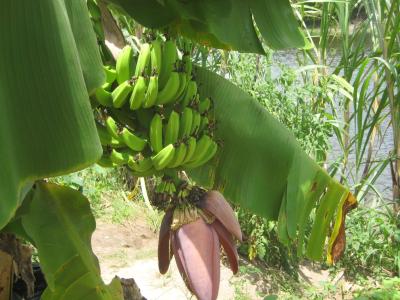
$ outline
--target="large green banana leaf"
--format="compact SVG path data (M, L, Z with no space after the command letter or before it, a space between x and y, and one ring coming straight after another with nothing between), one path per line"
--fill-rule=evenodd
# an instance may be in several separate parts
M105 80L102 66L102 62L96 38L90 18L86 2L86 0L64 0L66 7L72 31L74 35L75 43L78 50L80 64L85 81L87 90L88 90L89 94L93 92L95 88L101 85Z
M0 137L0 229L11 219L34 180L66 173L81 169L95 162L101 155L101 147L96 130L85 84L85 77L89 90L102 83L104 75L98 73L101 67L93 37L82 43L84 36L94 35L86 28L81 28L82 34L78 34L78 22L69 20L64 0L43 0L39 1L23 0L0 0L1 7L0 16ZM81 0L70 6L69 11L79 15L77 7ZM75 36L80 45L77 47ZM87 58L94 53L93 59Z
M107 287L102 281L98 261L91 248L91 236L95 228L95 221L91 211L89 202L81 193L71 188L43 182L37 182L32 190L27 196L19 210L16 219L5 229L31 241L37 248L41 266L45 274L48 286L41 299L45 300L76 299L116 300L123 299L121 286L119 281L115 280Z
M261 216L278 221L279 238L286 243L297 240L299 244L298 252L314 259L322 259L327 243L325 238L330 235L328 259L335 259L340 253L332 258L330 254L341 252L336 248L344 246L335 240L343 238L343 232L339 230L343 224L343 206L354 205L355 201L348 189L332 178L302 150L291 132L282 125L255 100L227 80L205 69L197 68L196 79L201 94L210 96L214 101L214 107L216 123L216 139L221 141L221 146L214 160L204 167L191 171L190 175L201 184L222 191L227 198ZM315 214L312 230L304 249L305 227L315 208ZM330 233L331 225L336 229Z
M305 46L305 41L292 10L289 0L253 0L249 1L235 0L207 0L199 1L191 0L187 1L173 0L149 0L145 1L133 0L106 0L123 8L127 13L144 26L154 28L162 28L168 26L171 30L204 44L217 48L238 50L244 52L264 53L254 25L253 18L261 35L269 47L276 49L295 47L299 48Z

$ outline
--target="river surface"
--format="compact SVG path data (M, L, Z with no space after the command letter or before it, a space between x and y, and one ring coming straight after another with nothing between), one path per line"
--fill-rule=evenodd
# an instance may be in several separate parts
M374 151L376 151L376 155L375 159L380 160L386 158L393 149L393 140L392 127L388 125L388 119L386 119L381 126L382 136L382 142L380 146L376 145ZM272 76L278 76L280 72L279 64L283 64L289 67L296 69L300 67L296 59L296 53L294 49L289 51L278 51L273 54ZM390 166L388 165L380 176L379 176L374 185L376 189L383 199L388 200L392 200L392 183L390 170ZM342 150L335 136L331 137L331 148L328 154L328 164L329 164L335 161L343 155ZM355 156L354 149L352 149L349 155L349 167L355 170ZM379 199L376 193L371 189L368 194L367 200L369 203L374 202ZM331 56L334 66L339 61L340 55L336 49ZM354 136L356 130L353 121L350 125L350 132L351 136ZM350 184L354 184L355 179L349 178ZM342 115L343 115L343 112L337 112Z

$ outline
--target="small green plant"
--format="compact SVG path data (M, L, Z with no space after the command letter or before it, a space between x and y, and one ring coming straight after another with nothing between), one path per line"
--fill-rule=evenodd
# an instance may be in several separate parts
M371 288L360 291L356 293L355 300L371 300L369 299L378 300L385 300L389 299L394 300L400 300L400 278L396 277L388 280L384 280L379 288Z
M267 220L250 213L243 209L237 207L236 211L246 240L241 244L239 249L240 253L246 256L251 260L257 259L262 261L271 267L283 268L287 272L291 274L295 277L297 276L297 266L298 262L293 250L291 247L287 247L280 242L277 235L276 226L276 222Z
M386 205L380 208L374 208L360 207L350 214L346 224L347 230L347 241L346 250L342 258L338 263L338 267L344 267L349 278L358 279L364 278L367 276L373 276L376 278L400 275L400 266L399 262L400 254L400 220L394 216L392 210Z

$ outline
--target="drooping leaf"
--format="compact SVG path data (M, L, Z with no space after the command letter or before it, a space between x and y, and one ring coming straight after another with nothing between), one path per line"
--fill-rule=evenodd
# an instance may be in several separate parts
M101 147L97 134L79 59L79 55L63 0L25 1L1 0L0 21L0 108L0 225L1 229L10 220L35 179L67 173L86 167L96 161L101 156Z
M216 122L216 140L220 139L222 144L215 158L207 165L189 173L201 184L219 190L230 200L235 202L261 216L271 219L277 219L279 236L283 242L287 243L291 240L298 240L300 244L298 249L300 255L304 253L304 228L314 207L317 211L307 248L306 255L315 259L322 258L329 227L335 222L341 200L349 196L349 190L332 178L310 158L302 150L291 132L284 127L255 100L227 80L202 68L196 68L196 79L201 94L210 96L214 103L214 110ZM342 218L336 221L341 225Z
M274 49L280 49L293 47L300 48L305 46L305 39L298 27L298 23L293 13L289 0L250 0L251 13L253 14L256 24L260 31L268 46Z
M74 299L112 300L123 299L121 286L118 281L106 286L101 279L98 261L91 248L91 236L95 228L95 221L90 209L89 201L79 192L70 188L43 182L37 182L33 190L31 200L23 203L24 211L20 218L25 231L37 248L42 269L45 275L48 286L41 299L45 300Z
M336 220L335 225L328 244L328 250L327 263L333 263L337 261L343 253L346 245L345 230L345 219L347 212L357 206L357 201L353 195L349 194L347 198L343 198L340 203L340 206L337 214L336 215Z
M87 91L91 94L95 88L101 85L105 80L105 75L102 66L102 62L96 38L91 21L90 21L88 9L85 0L64 0L75 41L78 50L80 62L86 85Z
M328 184L324 193L317 204L314 223L311 232L307 246L306 251L307 256L313 259L320 259L323 255L325 244L326 237L328 234L329 226L334 218L335 220L335 214L338 209L342 199L346 199L348 197L349 193L344 187L337 182L332 180Z
M107 0L121 7L132 17L146 27L162 29L167 27L171 30L183 35L202 44L216 48L229 49L245 52L264 53L261 43L254 27L254 20L260 30L261 34L269 46L276 49L300 47L305 47L305 40L299 29L289 1L263 0L242 1L238 0L223 0L217 1L211 0L197 1L166 0L162 1L150 0L145 3L135 0Z
M264 53L263 49L257 35L254 27L251 13L247 1L228 0L218 1L211 0L201 1L193 1L185 2L177 0L166 0L166 4L175 9L175 13L180 15L181 20L188 20L180 26L178 21L175 25L179 28L178 32L192 39L197 39L199 35L193 35L193 31L203 35L202 43L211 46L215 46L212 42L208 42L205 38L207 33L223 44L225 49L239 49L244 52ZM187 23L192 26L188 29Z

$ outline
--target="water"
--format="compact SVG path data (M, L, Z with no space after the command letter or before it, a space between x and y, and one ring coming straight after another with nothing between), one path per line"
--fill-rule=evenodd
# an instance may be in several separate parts
M387 118L380 128L382 136L381 139L381 145L375 145L374 152L376 151L375 160L381 160L387 157L389 153L393 150L393 140L392 127L388 125L388 121ZM278 51L273 54L272 76L278 76L280 72L279 64L283 64L289 67L296 69L300 67L296 59L296 50L290 50L288 51ZM390 166L388 165L380 176L379 176L374 185L376 189L385 200L392 200L392 182L390 170ZM331 149L328 155L328 164L329 164L335 161L343 155L341 148L334 135L331 139ZM336 65L336 64L340 58L340 54L337 49L333 49L330 56L333 62L332 65ZM356 160L354 151L353 149L349 156L349 168L355 170L355 160ZM366 200L370 201L376 199L377 197L376 193L371 189ZM356 129L353 122L350 125L350 132L351 136L354 136ZM354 184L354 179L349 177L350 184Z

